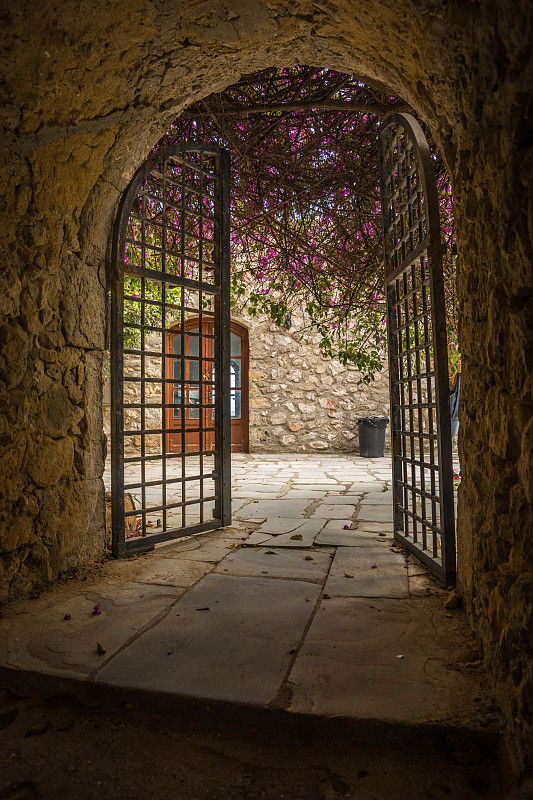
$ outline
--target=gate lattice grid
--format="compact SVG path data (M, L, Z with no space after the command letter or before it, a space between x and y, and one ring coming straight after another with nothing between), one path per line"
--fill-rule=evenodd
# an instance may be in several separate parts
M153 547L154 543L226 525L231 521L230 487L229 296L229 155L216 147L183 143L153 154L135 175L122 200L115 229L113 248L114 274L111 289L111 366L113 555L117 556ZM171 430L182 438L178 452L167 452L167 434ZM125 510L125 492L134 496L135 508ZM192 433L199 444L192 451L187 442ZM186 324L192 317L199 321L194 332ZM170 329L174 333L172 350L167 347ZM126 519L133 517L134 521L126 537Z
M446 325L438 197L430 151L421 128L414 118L405 114L395 114L385 121L380 132L380 172L385 250L392 435L394 516L394 537L441 578L446 585L456 582L456 562L453 481L447 355Z

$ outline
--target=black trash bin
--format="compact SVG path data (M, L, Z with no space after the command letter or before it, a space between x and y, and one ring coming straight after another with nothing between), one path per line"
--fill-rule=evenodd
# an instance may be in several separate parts
M385 430L389 421L387 417L375 417L358 418L359 434L359 447L361 456L371 458L380 457L384 457L385 437Z

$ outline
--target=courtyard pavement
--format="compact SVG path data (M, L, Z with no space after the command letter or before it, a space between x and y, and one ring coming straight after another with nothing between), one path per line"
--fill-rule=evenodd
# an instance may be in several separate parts
M445 590L421 564L397 547L392 538L390 460L338 455L238 455L232 457L233 526L162 545L151 552L128 560L98 562L34 599L9 606L0 622L0 666L106 685L320 715L337 715L402 723L435 722L475 727L480 718L479 664L469 665L467 624L462 609L448 611L444 608Z

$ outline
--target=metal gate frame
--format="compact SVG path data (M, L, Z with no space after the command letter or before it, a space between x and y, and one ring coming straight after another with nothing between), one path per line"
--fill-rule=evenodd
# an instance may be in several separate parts
M410 114L393 114L385 120L379 131L379 163L384 243L391 414L394 537L442 580L445 585L455 584L456 576L456 556L452 459L444 289L437 185L428 143L418 122Z
M183 142L151 154L137 171L121 199L114 227L112 245L110 322L111 340L111 450L112 472L112 555L118 557L150 549L157 543L231 524L230 336L230 160L228 152L214 145ZM186 403L185 384L183 320L188 312L186 290L198 293L198 312L200 320L210 315L214 323L214 382L211 375L202 375L204 358L199 358L198 388L201 420L203 408L208 407L201 399L214 389L214 398L209 406L214 412L215 450L208 453L199 452L199 476L187 476L185 468L186 451L174 455L166 452L167 408L179 408L183 422L186 409L194 407ZM162 209L161 246L148 248L158 251L162 270L146 268L146 226L155 220L146 217L145 183L151 176L157 176L162 186L162 195L156 198ZM126 324L140 331L141 343L139 351L124 349L124 276L131 276L140 280L142 289L139 305L139 324ZM125 427L124 408L139 408L141 423L141 456L125 459L124 447ZM129 263L125 256L130 221L134 202L139 194L143 197L141 218L136 218L142 232L142 239L134 242L142 253L140 266ZM140 385L141 403L128 405L124 400L124 354L136 355L140 362L140 375L125 380L137 380ZM167 328L167 308L177 309L182 322L181 339L181 355L167 355L164 344ZM161 452L157 455L145 453L145 417L147 408L161 408L161 428L149 432L161 436ZM146 480L145 463L155 459L161 462L162 503L150 508L146 498L146 489L156 482ZM196 238L184 230L187 214L198 220L198 259L187 255L186 238ZM179 231L180 251L168 249L168 208L172 208L181 224ZM174 361L181 361L179 403L166 403L165 388L168 383L176 385ZM207 237L203 232L207 220L212 226L212 284L206 281ZM124 492L139 487L142 495L141 508L125 512ZM129 462L140 463L141 480L132 486L125 483L124 465ZM145 387L149 381L159 383L162 391L161 403L147 403ZM161 357L161 376L157 378L146 376L146 356ZM125 538L125 518L134 515L141 520L139 534L134 538ZM146 331L159 333L162 341L161 353L145 350ZM185 500L185 483L197 479L199 483L200 501ZM166 470L168 460L175 457L181 458L181 474L179 478L168 478ZM162 512L163 522L162 530L147 530L147 515ZM186 525L186 509L194 504L200 507L200 523ZM161 315L160 326L147 324L146 310L147 306L158 307ZM182 502L167 502L167 488L178 482L181 486ZM167 287L180 287L180 306L173 306L165 300ZM161 300L147 299L144 286L147 282L161 286ZM167 527L167 516L172 509L180 509L182 525ZM185 262L197 261L198 281L185 277ZM181 196L181 206L173 206L167 197L171 183ZM173 179L168 172L168 163L181 165L182 180ZM171 257L182 263L176 274L164 270ZM204 474L203 460L206 455L214 456L214 470ZM213 519L204 520L204 504L214 501ZM214 485L214 496L204 496L204 482L210 480ZM198 211L190 212L185 197L198 197L196 204ZM214 313L203 310L206 297L213 298ZM187 171L199 179L195 186L186 184ZM213 205L212 218L205 210L204 200ZM167 377L166 372L169 357L173 375ZM214 166L213 172L208 172L209 159ZM208 181L212 181L212 193L208 194ZM199 421L199 431L206 430Z

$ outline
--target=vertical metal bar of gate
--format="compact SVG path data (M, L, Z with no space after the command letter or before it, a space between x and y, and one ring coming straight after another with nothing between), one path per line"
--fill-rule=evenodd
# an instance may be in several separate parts
M152 154L137 172L121 200L113 237L111 287L111 384L112 552L115 557L152 548L156 543L230 524L231 518L230 317L229 154L213 145L181 143ZM212 321L214 334L206 333L210 326L203 321ZM170 448L170 436L180 445Z
M222 293L215 311L215 356L219 359L221 366L217 376L217 385L215 390L220 400L215 409L215 479L218 483L217 499L215 507L215 515L220 518L222 526L230 525L231 521L231 442L230 351L230 295L228 291ZM229 193L230 173L230 162L229 153L221 152L221 190L219 214L215 215L220 219L220 256L216 260L219 272L218 281L220 286L229 286L230 278L230 197Z
M456 556L445 306L437 187L429 148L421 127L410 114L395 114L385 120L379 132L379 160L385 260L390 384L394 521L394 537L436 574L448 585L456 581Z

